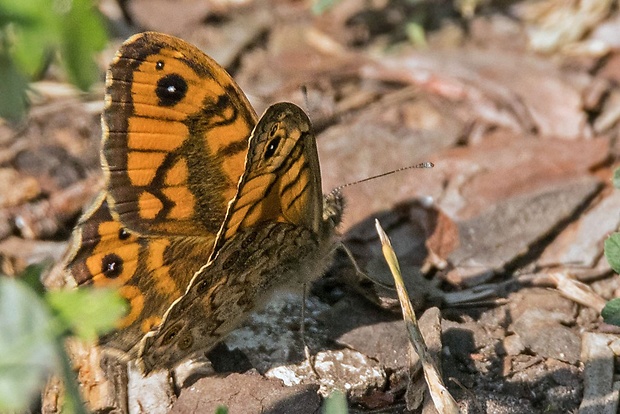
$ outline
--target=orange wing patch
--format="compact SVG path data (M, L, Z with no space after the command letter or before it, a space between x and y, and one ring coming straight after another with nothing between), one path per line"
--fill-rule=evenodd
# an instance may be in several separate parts
M149 192L144 191L139 194L139 209L140 217L146 220L151 220L155 218L163 208L163 204L161 200L157 197Z
M144 297L140 289L135 286L127 285L119 288L118 292L122 297L126 299L130 306L129 313L117 323L117 328L122 329L128 327L138 320L144 308Z
M283 216L287 221L295 223L303 223L308 214L308 208L311 204L311 195L309 191L312 182L311 171L305 158L301 154L297 154L297 156L292 158L293 162L281 177L281 181L279 185L279 198Z
M157 33L143 33L128 40L120 49L108 72L106 83L106 106L104 113L103 161L112 210L122 225L139 234L151 236L216 236L223 222L228 204L236 192L237 185L244 168L250 132L256 122L256 115L240 89L224 69L198 49L178 39Z
M169 296L180 297L182 293L171 276L169 263L167 263L164 256L166 251L170 245L170 241L163 239L154 239L149 246L149 253L148 266L151 272L155 290L160 293Z
M191 218L193 213L194 213L195 201L194 195L189 191L187 187L177 186L179 187L171 187L163 189L162 192L166 197L169 200L174 204L168 214L169 219L182 220Z
M187 163L185 159L180 159L177 163L172 166L166 173L165 184L168 186L174 187L183 185L187 185L188 173L189 175Z
M127 154L127 169L131 184L138 188L148 186L153 180L158 169L162 164L166 156L164 153L148 152L142 152L132 151Z
M129 119L128 136L128 150L144 150L164 152L169 152L178 149L185 140L189 133L187 126L178 122L169 122L168 120L152 119L147 121L142 118L133 117Z

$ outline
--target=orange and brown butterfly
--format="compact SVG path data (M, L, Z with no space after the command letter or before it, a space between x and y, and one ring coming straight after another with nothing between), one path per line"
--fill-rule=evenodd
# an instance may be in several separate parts
M111 286L127 299L131 309L114 332L100 339L100 344L140 359L145 371L170 367L199 351L210 349L279 286L304 283L322 274L335 244L335 230L342 212L342 198L338 192L323 197L315 138L307 115L291 102L272 105L259 120L242 91L224 69L197 48L171 36L150 32L133 36L122 45L108 71L103 126L102 163L107 186L78 223L66 261L67 272L77 285Z

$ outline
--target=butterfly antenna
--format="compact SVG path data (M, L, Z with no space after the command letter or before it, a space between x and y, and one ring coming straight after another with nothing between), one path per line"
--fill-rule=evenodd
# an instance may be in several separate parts
M424 162L419 164L403 167L390 171L376 175L368 177L352 182L341 185L333 189L331 193L338 193L344 188L354 185L386 176L403 171L411 169L424 168L433 168L434 164L431 162Z

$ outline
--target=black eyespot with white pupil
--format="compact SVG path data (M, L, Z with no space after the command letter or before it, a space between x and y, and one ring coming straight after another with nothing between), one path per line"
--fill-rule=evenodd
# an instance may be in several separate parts
M160 61L162 60L156 62L156 70L163 70L164 68L164 61Z
M266 160L272 157L275 153L277 149L280 142L280 137L275 136L278 130L278 126L274 124L269 133L269 136L272 138L267 145L267 147L264 154Z
M158 105L163 106L173 106L180 102L187 94L188 86L186 81L181 75L175 74L168 74L157 81L156 94L159 99Z
M125 240L129 238L130 237L130 233L124 228L122 228L119 230L119 234L118 236L120 240Z
M272 139L267 146L267 148L265 152L265 158L268 159L272 157L275 153L278 147L280 140L279 136L276 138Z
M105 256L102 260L102 265L101 270L105 277L112 279L116 278L122 274L123 270L123 259L116 254L112 253Z

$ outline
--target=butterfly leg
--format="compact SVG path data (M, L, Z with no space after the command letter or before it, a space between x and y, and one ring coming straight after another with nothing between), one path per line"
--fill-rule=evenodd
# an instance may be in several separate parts
M317 378L320 378L320 376L316 369L315 364L315 360L311 353L306 341L305 330L305 316L306 304L308 288L308 284L304 283L302 287L302 302L301 313L300 334L304 350L304 354L310 368Z
M367 279L380 286L387 289L393 290L396 288L392 285L388 285L374 278L373 278L363 271L362 271L357 262L351 251L348 249L344 243L340 242L335 247L335 249L340 248L345 252L348 258L354 267L357 276L361 276L363 278Z

